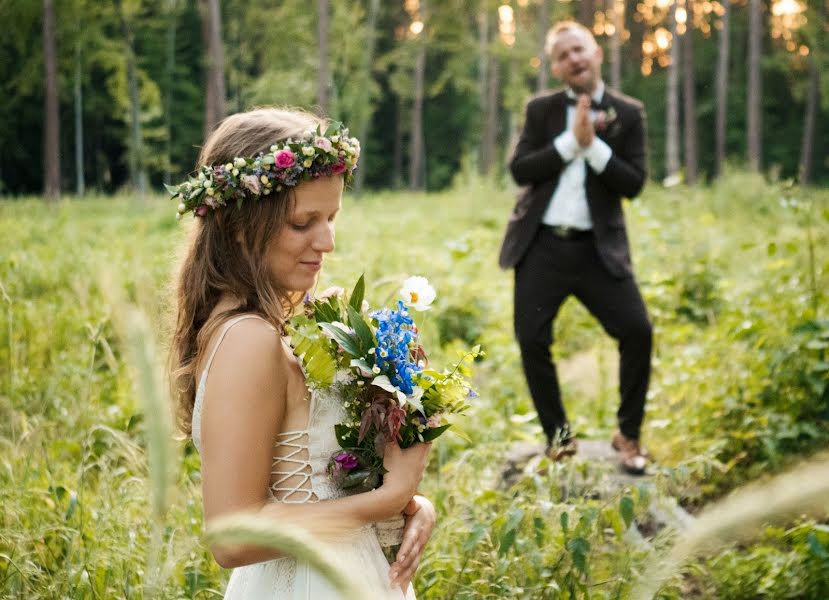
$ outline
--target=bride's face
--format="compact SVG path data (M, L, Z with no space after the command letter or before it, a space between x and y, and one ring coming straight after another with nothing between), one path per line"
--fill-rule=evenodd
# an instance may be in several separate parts
M334 221L341 207L344 177L338 176L322 177L301 183L294 189L294 206L287 222L271 241L266 257L271 274L275 281L283 290L304 292L314 287L316 278L322 267L324 255L335 248L335 234Z

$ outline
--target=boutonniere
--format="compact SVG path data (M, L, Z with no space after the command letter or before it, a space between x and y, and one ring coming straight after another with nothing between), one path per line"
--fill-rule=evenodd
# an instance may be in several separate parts
M594 125L597 132L602 132L607 130L612 123L614 123L618 115L614 107L610 106L607 110L601 110L597 112Z

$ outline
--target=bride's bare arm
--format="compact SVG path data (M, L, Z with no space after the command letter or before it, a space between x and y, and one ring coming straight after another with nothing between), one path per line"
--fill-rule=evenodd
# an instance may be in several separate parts
M421 445L402 451L395 444L388 453L386 467L389 471L381 488L372 492L317 503L289 504L269 502L268 494L276 433L283 431L288 405L287 393L292 359L276 332L259 320L250 319L233 326L220 345L209 372L201 422L202 444L202 470L205 522L217 517L241 511L292 524L338 523L357 527L401 513L414 494L425 467L428 446ZM255 546L214 546L210 547L218 563L227 568L278 558L279 552Z

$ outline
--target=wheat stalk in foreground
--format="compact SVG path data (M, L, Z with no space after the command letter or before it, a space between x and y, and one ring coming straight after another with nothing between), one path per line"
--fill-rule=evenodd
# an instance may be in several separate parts
M248 544L275 549L302 562L306 563L324 577L341 593L344 600L363 600L372 597L361 585L328 558L333 552L328 545L305 529L284 522L276 523L270 520L248 514L238 514L219 517L209 523L205 534L206 543L237 544Z
M745 486L704 511L689 528L677 536L671 552L663 559L653 561L633 591L632 598L639 600L650 600L666 580L670 577L688 560L702 550L709 550L730 542L747 538L763 525L803 515L810 515L820 518L826 515L829 507L829 455L800 466L765 483Z

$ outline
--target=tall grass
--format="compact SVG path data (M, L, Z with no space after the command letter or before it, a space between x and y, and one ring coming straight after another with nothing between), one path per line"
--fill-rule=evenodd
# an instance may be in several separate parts
M657 487L636 486L599 496L607 474L599 467L579 460L543 475L527 471L511 489L500 485L500 473L511 442L540 440L541 432L524 382L511 328L511 274L495 268L498 247L513 195L471 179L454 191L427 195L385 193L347 199L338 225L337 250L328 261L320 286L349 283L365 272L371 305L385 303L406 274L428 275L440 295L422 333L432 353L452 358L458 347L481 342L488 357L475 365L478 400L462 424L472 443L450 434L438 440L423 488L438 508L439 522L415 582L419 598L628 598L639 575L666 555L682 569L660 571L659 598L752 597L762 589L785 590L781 595L820 598L820 574L829 564L829 535L809 518L762 531L758 538L676 557L675 534L665 532L633 544L635 523L647 523L647 509L656 496L674 496L694 510L751 480L784 470L829 441L826 356L829 333L821 291L829 284L827 191L785 189L737 172L711 188L651 188L626 211L638 278L655 325L656 351L644 438L658 461ZM203 598L220 596L227 574L212 561L203 539L199 460L192 444L169 444L170 427L161 389L161 324L171 301L164 291L175 247L186 232L162 199L140 204L123 198L68 202L49 208L35 199L0 203L0 295L3 312L0 348L0 596L15 598ZM586 373L609 385L564 385L564 399L576 430L586 437L609 437L616 405L613 363L602 359L612 343L579 305L568 301L557 322L555 353L561 364L593 365ZM812 205L811 243L804 243L807 222L791 199ZM791 493L806 498L805 473L799 471ZM705 540L722 530L700 516ZM111 272L111 284L103 283L100 272ZM735 508L719 514L742 516Z

